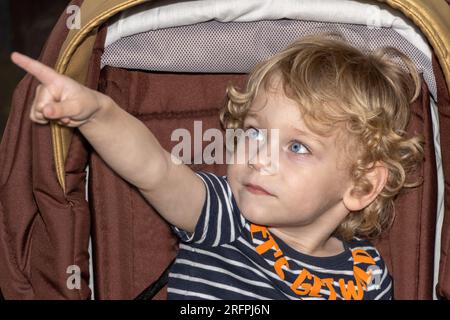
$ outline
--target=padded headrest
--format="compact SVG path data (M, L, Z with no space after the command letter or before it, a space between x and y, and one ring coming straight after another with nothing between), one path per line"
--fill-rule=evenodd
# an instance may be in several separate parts
M181 2L157 7L158 2L139 6L125 12L113 21L108 28L102 65L133 69L174 72L237 73L248 73L255 64L271 56L299 37L324 32L339 32L352 44L364 50L373 50L379 47L390 46L398 48L412 59L422 73L432 95L436 100L436 85L431 62L431 50L416 27L399 13L384 5L345 0L326 0L310 1L288 0L279 1L269 0L250 0L246 1L228 0L204 0Z

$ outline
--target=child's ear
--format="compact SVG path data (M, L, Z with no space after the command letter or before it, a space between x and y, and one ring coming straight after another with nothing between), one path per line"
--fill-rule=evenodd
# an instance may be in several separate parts
M387 181L388 175L388 170L385 165L385 164L381 162L377 162L371 171L366 174L366 177L372 185L372 189L367 193L363 194L355 192L352 192L354 185L352 184L346 191L343 197L343 201L346 208L350 211L358 211L363 209L372 203L384 187Z

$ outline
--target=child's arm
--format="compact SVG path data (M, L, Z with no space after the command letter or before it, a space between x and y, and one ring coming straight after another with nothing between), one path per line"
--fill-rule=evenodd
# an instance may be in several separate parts
M118 174L137 188L162 216L172 224L189 232L193 232L205 199L205 188L202 181L190 168L183 164L177 165L172 162L170 153L163 149L151 131L140 121L119 107L110 99L105 99L109 101L94 115L90 121L78 128L106 163Z
M144 196L164 218L174 225L189 232L193 232L201 211L206 195L205 188L202 181L190 168L183 164L178 165L172 162L170 153L163 149L153 134L142 122L123 110L111 99L107 96L83 86L68 77L59 74L52 69L34 60L20 54L12 54L12 61L36 77L41 83L36 92L36 96L31 109L30 118L37 123L46 124L49 119L57 120L60 124L78 128L106 163L123 178L137 187Z

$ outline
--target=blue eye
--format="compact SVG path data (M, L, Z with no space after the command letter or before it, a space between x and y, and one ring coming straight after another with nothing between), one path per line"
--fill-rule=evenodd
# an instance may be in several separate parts
M307 147L303 144L299 142L294 142L289 146L289 150L293 151L294 153L301 154L308 154L310 153Z
M263 133L259 130L253 127L251 127L247 129L245 133L247 137L248 137L253 140L256 140L261 141L265 139L265 137Z

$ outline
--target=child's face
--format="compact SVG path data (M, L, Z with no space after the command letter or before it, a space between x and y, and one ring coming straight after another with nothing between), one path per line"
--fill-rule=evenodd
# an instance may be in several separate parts
M346 190L351 186L350 179L343 156L343 148L335 144L336 132L328 137L319 136L308 130L302 119L299 107L294 101L287 98L279 86L267 92L261 90L252 104L250 112L256 112L256 117L247 116L244 122L244 129L251 127L258 129L266 129L269 133L268 146L276 142L270 135L270 129L279 129L278 149L279 153L278 166L271 166L270 153L262 152L258 153L258 159L250 164L229 164L228 169L228 179L237 203L243 215L250 221L257 224L275 227L300 227L325 219L342 219L342 212L345 208L342 203L342 198ZM271 195L252 192L247 184L257 185L268 191ZM247 150L245 156L247 161L249 156Z

